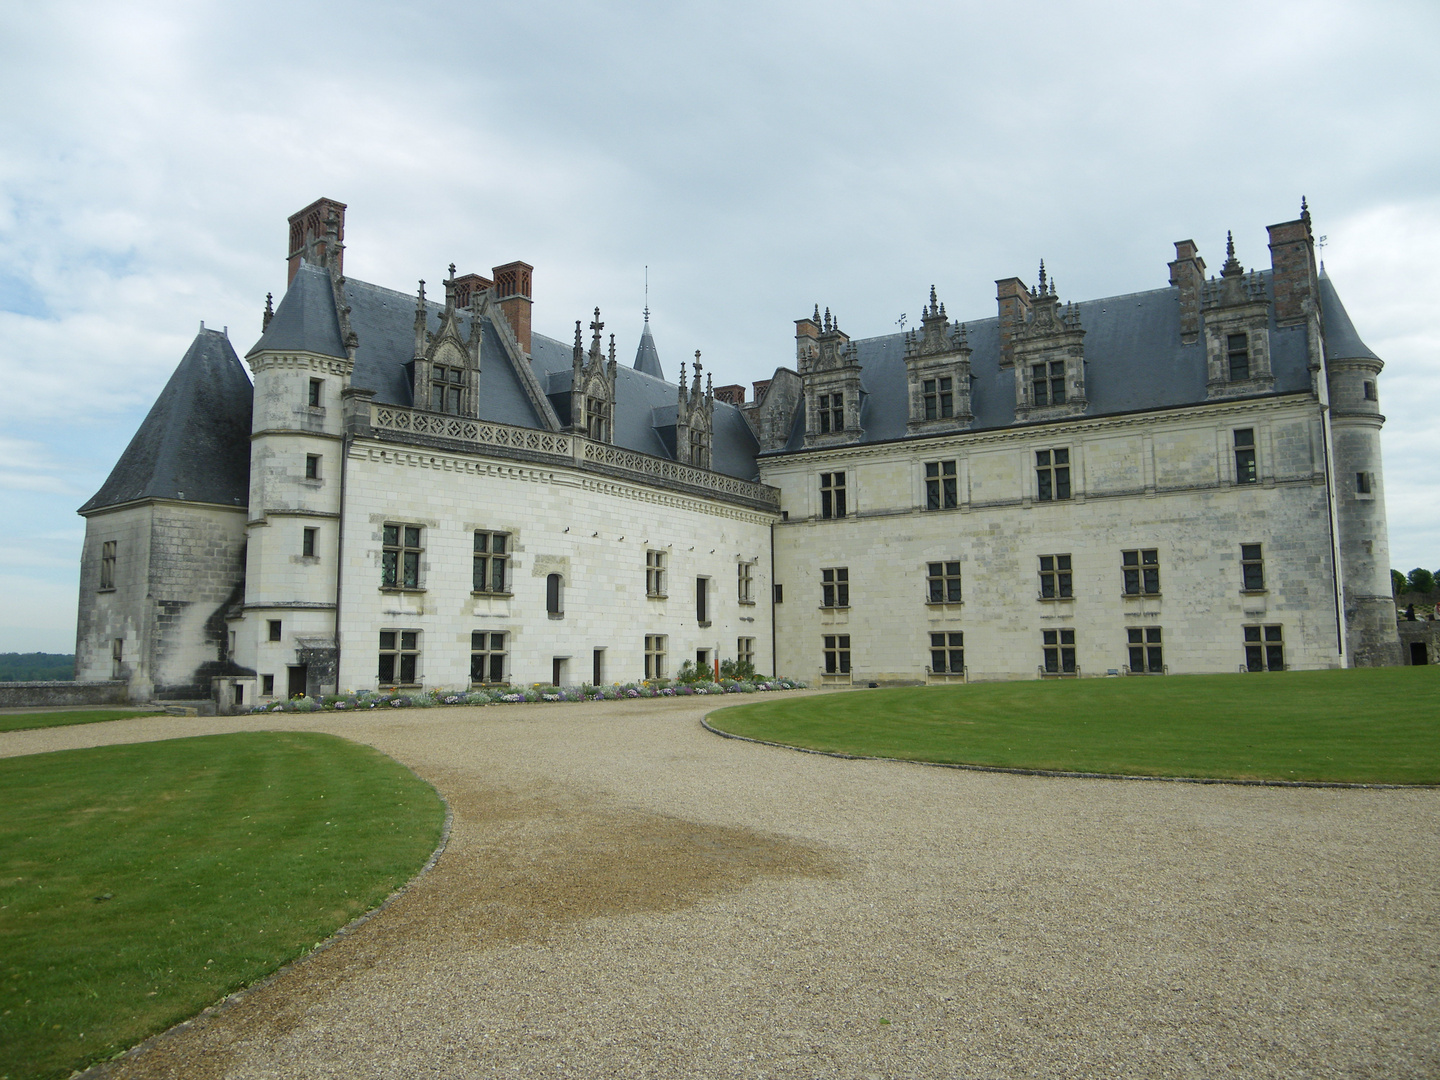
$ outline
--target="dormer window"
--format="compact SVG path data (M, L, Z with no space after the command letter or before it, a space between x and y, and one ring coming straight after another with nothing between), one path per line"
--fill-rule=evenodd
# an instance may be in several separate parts
M610 442L610 419L608 409L608 402L598 397L586 397L587 435L594 442Z
M840 393L819 395L819 429L821 434L844 431L845 427L844 412L844 395Z
M691 453L690 462L698 468L711 469L709 437L707 432L692 428L690 433Z
M922 383L922 392L925 420L948 419L954 417L954 404L953 381L952 377L940 377L932 379L925 379Z
M1040 363L1031 365L1032 387L1032 404L1037 407L1062 404L1066 402L1065 381L1065 370L1066 366L1064 361L1051 361L1047 363Z
M431 411L457 414L461 413L461 406L463 386L463 369L436 364L432 371Z
M1235 333L1227 335L1228 378L1233 382L1245 380L1250 378L1250 364L1248 338L1247 333Z

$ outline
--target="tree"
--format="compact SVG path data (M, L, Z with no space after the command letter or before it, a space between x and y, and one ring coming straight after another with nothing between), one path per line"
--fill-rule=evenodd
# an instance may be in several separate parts
M1408 576L1408 583L1411 591L1423 593L1430 593L1435 588L1435 576L1430 570L1418 567L1411 570Z
M1391 574L1392 582L1392 592L1396 597L1407 591L1409 587L1406 575L1399 571L1392 568Z

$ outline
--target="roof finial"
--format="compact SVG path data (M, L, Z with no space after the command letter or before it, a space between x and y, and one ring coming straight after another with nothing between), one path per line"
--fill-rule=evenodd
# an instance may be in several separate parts
M425 280L420 278L417 300L417 306L423 306L425 303Z
M1227 260L1235 258L1235 249L1233 239L1233 233L1229 230L1227 230Z
M452 280L456 276L456 264L452 262L449 265L449 275Z
M273 317L273 293L267 293L262 325L262 331L267 328Z
M824 330L828 332L831 328L831 315L830 310L827 305L824 315Z
M819 307L817 302L814 309L813 320L817 327L821 324L821 317Z
M648 306L648 263L645 267L645 305L643 313L644 315L644 322L648 324L650 312Z
M1047 291L1046 280L1046 271L1044 262L1042 257L1039 266L1039 278L1038 291L1041 296L1046 295Z
M937 297L935 285L933 283L930 289L930 313L932 316L937 313Z

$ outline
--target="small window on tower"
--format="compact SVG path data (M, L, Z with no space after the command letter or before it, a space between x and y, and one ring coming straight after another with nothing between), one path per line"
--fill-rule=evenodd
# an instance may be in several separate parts
M315 408L322 407L323 403L323 380L316 378L311 378L308 384L308 405Z
M1364 396L1365 400L1376 401L1378 398L1376 383L1373 381L1364 381Z
M305 479L318 479L320 472L320 455L306 455L305 468Z

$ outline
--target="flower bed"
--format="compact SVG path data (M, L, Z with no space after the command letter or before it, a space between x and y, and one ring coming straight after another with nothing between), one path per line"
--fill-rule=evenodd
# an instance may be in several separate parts
M361 712L375 709L422 708L546 702L570 702L751 693L803 689L808 685L799 679L778 678L770 680L741 681L723 678L720 682L681 682L669 680L655 680L603 686L584 685L563 687L534 684L528 687L501 686L472 690L392 691L359 691L314 698L302 697L255 706L250 712Z

